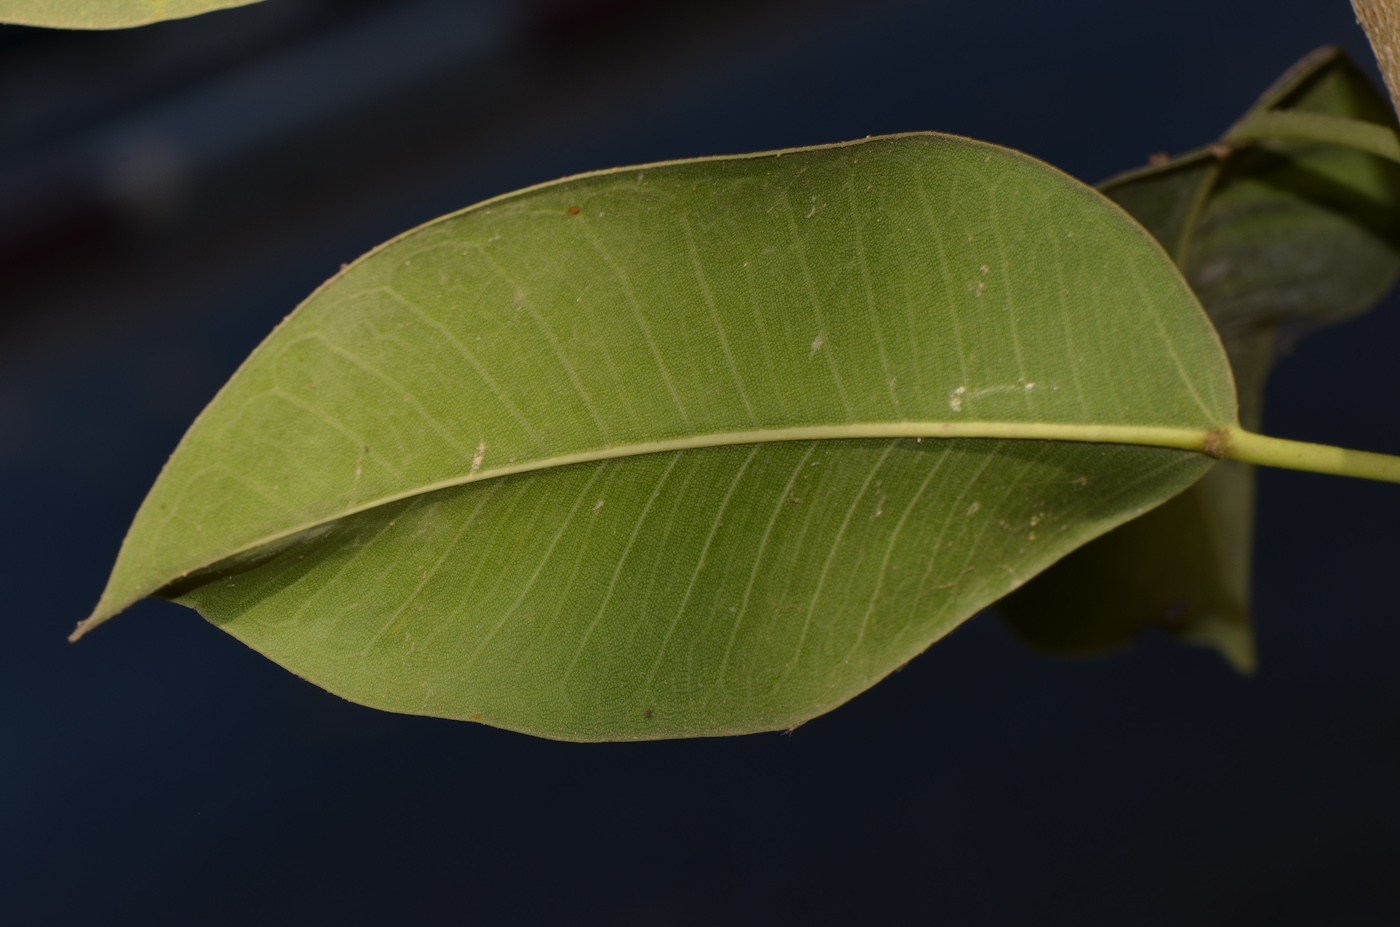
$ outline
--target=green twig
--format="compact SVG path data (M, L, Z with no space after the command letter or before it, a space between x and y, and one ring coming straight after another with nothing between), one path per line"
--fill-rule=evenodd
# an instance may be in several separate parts
M1218 449L1219 456L1266 466L1400 483L1400 457L1264 436L1237 428L1227 430Z

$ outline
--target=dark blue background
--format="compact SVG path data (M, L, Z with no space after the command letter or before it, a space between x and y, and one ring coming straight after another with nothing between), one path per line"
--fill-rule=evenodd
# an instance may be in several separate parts
M1262 669L1254 679L1235 677L1218 657L1149 637L1123 657L1080 664L1029 654L988 614L850 704L787 735L629 745L568 745L461 723L387 715L341 701L281 670L177 605L148 601L74 647L63 637L95 601L132 513L190 419L274 323L343 262L409 226L487 196L571 172L664 158L790 146L914 129L950 130L1023 149L1089 181L1214 138L1294 59L1328 41L1370 61L1346 0L857 2L408 2L270 0L258 6L116 35L0 28L0 915L13 924L1069 924L1374 925L1400 923L1400 629L1394 591L1400 496L1395 487L1280 471L1262 475L1255 583ZM1400 453L1394 398L1400 307L1393 298L1369 317L1314 337L1280 366L1267 398L1270 433Z

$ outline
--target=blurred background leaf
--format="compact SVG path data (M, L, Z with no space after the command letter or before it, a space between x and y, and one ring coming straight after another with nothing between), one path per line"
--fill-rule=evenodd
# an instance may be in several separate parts
M139 26L166 20L185 18L212 11L251 4L261 0L0 0L0 22L24 25L71 29L112 29Z
M1265 385L1275 359L1314 329L1365 313L1387 294L1400 273L1400 163L1365 150L1325 141L1267 137L1270 114L1319 114L1336 120L1339 139L1369 142L1374 133L1345 131L1352 124L1385 130L1393 146L1397 126L1386 97L1341 49L1326 46L1305 57L1283 75L1219 143L1103 182L1101 189L1148 227L1178 263L1219 331L1234 369L1243 427L1259 429ZM1194 487L1147 515L1078 550L998 604L1016 634L1036 647L1056 653L1089 655L1124 647L1147 628L1158 628L1183 641L1215 648L1240 672L1252 672L1256 663L1250 608L1255 482L1253 466L1224 460Z

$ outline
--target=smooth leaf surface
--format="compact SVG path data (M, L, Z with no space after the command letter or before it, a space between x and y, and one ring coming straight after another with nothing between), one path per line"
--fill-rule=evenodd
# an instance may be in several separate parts
M208 12L251 4L261 0L0 0L0 22L34 26L73 29L112 29L132 27L167 20L184 18Z
M1304 58L1270 88L1220 144L1106 182L1102 189L1153 232L1179 263L1220 332L1235 372L1242 425L1258 429L1265 385L1280 342L1291 345L1309 330L1368 311L1391 289L1400 270L1400 170L1386 152L1397 148L1395 120L1384 94L1337 48L1324 48ZM1159 627L1185 640L1214 647L1242 672L1254 667L1249 601L1255 477L1251 465L1225 460L1195 486L1148 515L1079 550L1003 602L1000 609L1020 636L1046 650L1068 653L1094 653L1125 646L1147 627ZM1302 139L1291 122L1267 118L1278 115L1318 117L1345 127L1331 142ZM1288 138L1270 138L1265 130L1282 125Z
M1149 236L1096 192L1028 157L967 139L920 133L796 151L671 163L582 175L495 199L426 225L372 252L323 286L266 340L190 429L139 512L91 626L151 592L181 599L263 653L328 689L375 707L477 720L557 738L608 739L718 734L789 727L849 699L1066 552L1182 490L1211 466L1201 441L1236 421L1229 367L1214 331L1170 260Z

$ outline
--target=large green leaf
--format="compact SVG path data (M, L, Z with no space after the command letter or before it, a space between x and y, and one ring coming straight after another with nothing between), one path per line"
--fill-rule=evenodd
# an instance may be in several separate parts
M1024 155L965 139L920 133L810 149L669 163L584 175L510 194L430 223L371 252L314 293L250 358L189 431L138 514L90 627L149 593L176 598L298 674L358 702L394 710L472 719L558 738L607 739L719 734L788 727L851 698L1068 551L1180 491L1208 470L1211 433L1236 423L1231 373L1214 331L1168 257L1142 229L1095 191Z
M183 18L217 10L251 4L261 0L0 0L0 22L36 26L75 29L112 29L138 26L166 20Z
M1400 271L1400 169L1389 152L1400 152L1394 115L1383 93L1339 49L1328 47L1309 55L1287 72L1217 145L1107 181L1101 188L1153 232L1181 266L1223 338L1238 383L1240 421L1246 429L1258 429L1264 389L1279 339L1292 344L1308 330L1367 311L1389 291ZM1255 663L1248 607L1255 479L1251 465L1226 460L1188 491L1149 514L1082 548L1001 603L1002 612L1022 637L1047 650L1087 654L1124 646L1146 627L1160 627L1182 639L1215 647L1235 666L1247 672Z

